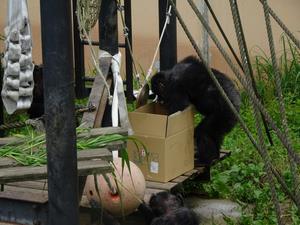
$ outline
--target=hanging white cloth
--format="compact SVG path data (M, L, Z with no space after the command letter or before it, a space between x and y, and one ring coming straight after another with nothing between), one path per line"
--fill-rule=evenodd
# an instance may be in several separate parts
M24 109L28 109L31 105L33 88L34 84L33 79L33 72L34 66L32 62L32 41L28 13L27 0L8 0L8 7L7 26L5 29L5 34L6 38L5 43L5 52L3 62L4 72L2 92L1 93L4 105L8 114L11 114L17 110Z
M121 127L128 128L128 134L130 135L133 133L130 124L128 117L128 113L127 109L126 100L123 87L123 81L120 74L121 60L121 54L119 51L119 53L113 56L112 58L111 67L113 75L114 81L114 89L112 107L112 126L115 127L119 126L119 117L120 119L120 123Z

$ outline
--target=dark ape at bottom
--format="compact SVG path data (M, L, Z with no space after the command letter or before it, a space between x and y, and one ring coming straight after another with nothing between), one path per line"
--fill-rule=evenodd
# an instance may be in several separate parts
M195 129L195 140L199 157L199 163L204 164L210 164L214 159L219 158L221 145L226 134L231 131L237 122L236 118L217 88L210 76L203 63L194 57L190 56L178 63L171 69L166 71L162 71L153 76L151 83L152 92L158 96L158 102L163 103L170 114L183 110L190 104L193 104L198 112L204 116L203 120L199 123ZM237 110L239 110L240 104L240 95L232 81L224 74L217 70L211 69L227 95Z
M159 192L159 193L152 195L149 202L149 205L143 204L139 207L139 209L145 217L146 223L148 225L198 225L199 223L198 219L195 213L191 210L185 207L184 206L183 199L179 196L173 195L167 192Z

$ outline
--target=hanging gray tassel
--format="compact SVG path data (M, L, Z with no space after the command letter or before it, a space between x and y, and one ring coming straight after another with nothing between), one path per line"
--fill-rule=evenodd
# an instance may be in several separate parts
M5 29L5 34L6 38L5 43L5 52L3 62L4 72L2 92L1 93L4 105L8 114L11 114L18 110L27 109L31 106L33 89L34 85L33 78L33 72L34 66L32 62L32 43L28 13L27 0L8 0L8 25Z

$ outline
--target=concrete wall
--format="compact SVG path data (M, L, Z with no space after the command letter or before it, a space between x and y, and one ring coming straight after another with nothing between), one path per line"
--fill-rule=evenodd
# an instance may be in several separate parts
M158 0L132 0L133 30L133 46L135 57L146 72L154 53L155 47L158 41ZM256 54L258 47L268 52L268 46L264 18L263 11L259 0L242 0L238 2L248 45L251 55ZM295 35L300 39L299 26L300 16L299 12L300 6L300 0L268 0L269 4ZM224 0L210 0L212 6L233 46L237 49L235 34L229 4L229 2ZM33 42L34 46L33 53L34 59L36 63L41 63L41 46L40 27L39 0L28 0L29 10L33 35ZM196 39L201 43L201 26L195 15L190 8L187 2L182 0L177 0L178 9L182 14L193 34ZM195 53L179 24L178 25L178 58L180 59L187 55ZM211 44L211 52L212 66L216 67L227 73L231 72L213 44ZM6 20L6 15L7 1L0 0L0 33L3 33ZM279 41L282 31L274 22L273 25L274 36L277 47L279 46ZM86 50L86 66L87 70L94 68L88 58L89 53ZM210 19L212 26L217 35L222 39L211 18ZM120 22L120 42L123 42L122 27ZM92 31L92 35L96 40L97 28ZM4 45L1 45L0 49L1 51ZM197 4L199 0L194 0Z

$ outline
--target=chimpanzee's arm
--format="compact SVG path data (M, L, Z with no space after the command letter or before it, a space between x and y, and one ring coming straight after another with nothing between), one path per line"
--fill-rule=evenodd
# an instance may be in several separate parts
M145 217L146 224L149 225L150 225L154 217L154 215L152 209L144 202L142 203L141 203L138 209Z

